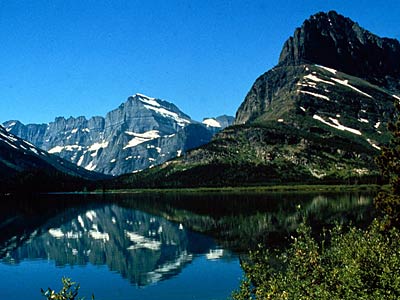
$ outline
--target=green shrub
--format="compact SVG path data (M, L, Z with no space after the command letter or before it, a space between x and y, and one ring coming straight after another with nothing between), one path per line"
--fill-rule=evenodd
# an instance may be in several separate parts
M400 120L399 118L393 123L389 123L388 128L392 135L392 137L389 145L382 148L381 154L375 159L380 169L383 176L388 180L391 187L391 190L387 192L382 192L375 198L375 204L378 210L388 218L387 227L396 226L400 229ZM400 103L396 100L395 106L398 113L400 113Z
M297 236L287 250L274 254L262 248L250 254L250 261L242 263L246 275L239 290L233 294L233 299L237 300L260 299L327 299L331 300L340 299L400 299L400 235L398 229L393 228L388 231L383 230L382 222L375 220L366 231L351 227L347 232L339 225L324 234L321 238L321 243L311 236L311 228L303 224L298 228Z
M64 278L66 277L62 278L62 282L63 286L61 290L57 293L53 290L49 288L46 290L41 289L41 292L44 297L48 300L82 300L85 298L77 298L80 285L74 282L72 282L70 278ZM92 294L92 300L94 300L94 296Z

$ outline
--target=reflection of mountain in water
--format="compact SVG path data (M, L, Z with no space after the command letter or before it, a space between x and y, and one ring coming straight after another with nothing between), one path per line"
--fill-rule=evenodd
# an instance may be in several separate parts
M12 251L7 252L4 261L15 262L26 258L31 259L40 258L54 260L58 266L92 263L98 265L107 265L112 271L116 271L136 285L146 285L162 280L179 273L186 264L190 263L196 254L208 253L208 257L212 259L222 255L221 250L213 250L215 245L212 239L185 229L182 224L170 222L163 218L145 213L141 211L118 207L117 205L106 205L93 209L83 210L72 218L56 227L37 229L26 242ZM38 234L41 230L44 233ZM64 219L64 215L59 219Z
M3 262L16 263L24 259L47 259L54 260L58 266L90 263L100 265L107 265L110 270L117 272L137 285L146 285L168 278L180 272L184 266L191 262L197 254L206 254L207 259L230 258L230 252L218 248L210 236L214 237L223 248L242 252L260 242L278 245L284 244L287 236L293 232L304 218L316 229L332 226L335 222L350 223L361 225L371 219L372 213L371 204L373 195L366 193L225 193L210 192L212 193L167 193L121 194L97 196L89 195L54 195L42 196L38 199L8 199L0 201L0 258Z

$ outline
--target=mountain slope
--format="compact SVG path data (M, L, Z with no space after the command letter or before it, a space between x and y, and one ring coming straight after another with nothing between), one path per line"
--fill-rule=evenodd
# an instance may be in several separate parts
M6 131L6 129L0 125L0 190L13 190L17 188L20 192L32 190L42 190L40 191L54 190L58 187L63 190L71 188L74 186L79 187L84 185L87 180L104 179L105 176L88 171L58 157L50 154Z
M223 127L208 126L194 121L171 103L136 93L116 109L108 113L105 118L101 117L93 117L88 120L84 117L72 118L67 119L60 117L50 124L33 124L25 125L17 121L10 121L3 123L8 131L29 141L38 147L72 162L89 170L107 174L116 175L138 171L164 162L177 156L193 147L197 147L209 141L214 133L222 129Z
M158 169L131 176L125 176L114 182L118 186L176 186L266 184L297 182L344 182L375 181L379 172L373 160L381 146L389 141L387 125L394 115L393 101L400 101L400 77L397 67L400 63L398 41L378 37L361 28L354 22L334 12L316 14L306 21L285 44L278 65L258 78L236 113L235 126L228 128L217 134L209 144L189 152L184 157L167 163ZM351 51L342 49L344 45L354 45Z

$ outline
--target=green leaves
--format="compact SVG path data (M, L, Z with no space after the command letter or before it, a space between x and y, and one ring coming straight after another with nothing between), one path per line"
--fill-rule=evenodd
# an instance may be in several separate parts
M347 232L338 225L317 240L323 240L319 243L311 234L311 229L303 223L299 227L291 245L287 250L274 254L261 248L250 254L250 261L243 264L246 276L239 290L233 294L233 299L237 300L252 299L327 299L331 300L342 299L398 299L400 295L400 233L398 229L394 228L389 231L382 231L381 223L375 220L367 230L361 230L354 227L349 228Z
M48 300L82 300L85 298L76 298L78 295L78 291L80 287L79 283L73 282L72 282L70 278L63 277L62 282L63 286L61 290L57 293L53 290L49 288L46 290L41 289L41 292L44 297ZM92 295L92 300L94 300L94 295Z
M400 121L399 119L394 123L389 123L389 129L392 134L392 138L388 147L383 147L381 154L377 157L376 161L381 171L382 175L388 179L391 186L391 192L382 192L375 198L375 204L377 208L383 215L387 216L387 227L394 226L400 227ZM400 112L400 103L396 101L395 105L397 112Z

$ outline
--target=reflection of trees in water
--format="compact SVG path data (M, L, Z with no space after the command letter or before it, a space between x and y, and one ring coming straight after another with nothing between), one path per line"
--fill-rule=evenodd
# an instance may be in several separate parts
M137 195L121 199L122 205L131 206L139 206L145 210L149 210L164 217L184 224L194 230L214 235L223 246L241 251L246 250L260 242L279 245L286 242L284 238L294 231L304 217L317 231L325 227L332 227L335 222L358 224L363 227L372 217L373 213L372 204L373 194L369 193L245 193L218 193L214 193L166 194ZM142 201L142 197L146 197L146 201Z
M27 258L50 258L60 265L85 264L89 262L93 264L106 265L113 271L117 271L134 283L143 285L167 278L177 273L198 254L208 253L209 258L229 257L229 252L214 250L216 246L212 239L187 229L213 236L223 248L244 251L260 242L278 245L285 243L285 237L295 230L304 217L314 228L331 227L336 222L362 224L371 218L372 195L365 193L234 193L213 193L167 193L121 194L96 196L60 195L34 199L22 199L3 202L0 218L0 257L6 257L4 261L15 262Z

